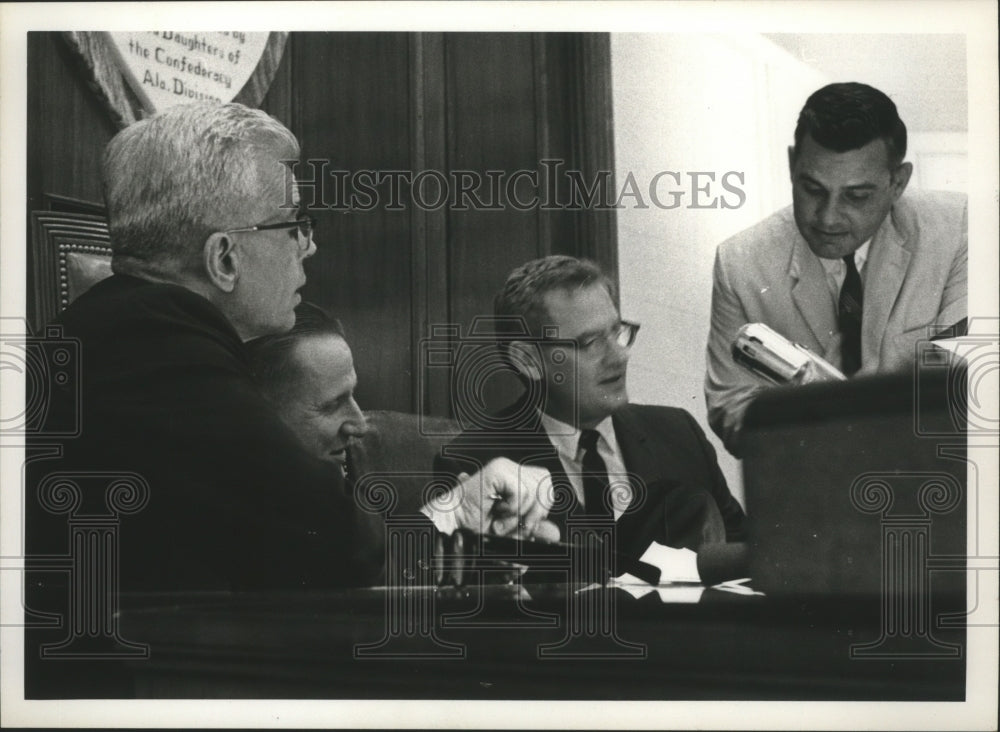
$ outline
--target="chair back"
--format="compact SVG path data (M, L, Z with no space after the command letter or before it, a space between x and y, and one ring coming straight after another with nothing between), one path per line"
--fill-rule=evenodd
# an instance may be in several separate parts
M57 316L74 300L98 281L111 275L111 250L106 220L98 215L49 211L35 211L31 213L32 289L29 298L29 320L36 333Z
M444 445L448 444L461 430L458 423L448 418L423 416L393 411L372 410L365 412L370 431L351 449L351 463L355 481L362 484L366 477L384 479L393 487L398 502L393 512L398 515L413 514L423 505L423 492L432 481L435 460Z

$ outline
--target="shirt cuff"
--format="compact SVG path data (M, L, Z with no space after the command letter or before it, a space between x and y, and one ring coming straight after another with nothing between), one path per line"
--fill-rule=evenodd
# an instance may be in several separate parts
M433 503L428 503L421 507L420 511L429 518L438 530L443 534L450 535L454 533L458 527L458 523L454 510L441 510L434 507ZM446 505L451 503L449 500Z

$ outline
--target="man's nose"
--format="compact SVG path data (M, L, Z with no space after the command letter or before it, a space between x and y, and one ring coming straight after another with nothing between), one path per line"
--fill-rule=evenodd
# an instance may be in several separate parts
M841 212L835 196L829 196L819 204L817 217L820 223L825 229L836 225L841 221Z
M611 339L606 352L606 358L609 363L616 366L627 364L630 356L631 346L626 346L619 343L617 339Z
M341 426L341 431L345 436L359 438L366 434L369 429L365 416L356 401L352 398L350 401L350 412L347 418Z
M317 252L317 246L315 240L315 235L311 234L308 241L307 248L303 252L302 258L304 259L308 258L312 256Z

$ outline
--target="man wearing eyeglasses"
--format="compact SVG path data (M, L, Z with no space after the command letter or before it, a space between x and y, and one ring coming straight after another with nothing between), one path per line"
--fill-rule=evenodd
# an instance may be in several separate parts
M126 128L109 143L102 168L115 275L96 284L67 308L58 321L66 337L78 339L81 347L81 435L66 441L62 460L32 462L33 486L57 470L73 476L132 475L148 484L148 503L119 522L116 570L122 590L243 589L318 587L369 583L380 575L384 552L369 520L361 515L339 466L320 459L306 449L253 381L245 341L291 329L305 278L303 261L315 253L314 220L299 213L294 178L282 162L298 159L300 147L290 131L265 113L237 104L200 103L175 107ZM28 506L28 552L38 555L67 553L67 518L49 514L33 502ZM487 507L486 515L510 512L533 524L539 512L532 497L493 470L483 479L504 499ZM481 529L481 492L463 491L458 520L466 527ZM71 394L52 392L52 410L72 409ZM81 511L106 513L99 487Z
M744 511L730 492L716 462L714 451L691 415L678 408L629 404L627 385L628 356L639 326L620 318L611 282L594 263L566 256L551 256L522 264L509 275L494 304L501 356L520 375L526 393L514 404L466 430L447 449L441 470L454 473L501 455L524 464L549 468L555 488L549 499L549 521L525 536L543 540L566 539L566 521L576 514L615 520L618 551L639 557L653 541L687 552L680 558L685 579L698 579L696 554L708 545L743 541ZM441 531L450 533L447 516L432 516ZM453 399L477 399L477 394L455 393ZM462 382L473 386L478 381L470 375Z

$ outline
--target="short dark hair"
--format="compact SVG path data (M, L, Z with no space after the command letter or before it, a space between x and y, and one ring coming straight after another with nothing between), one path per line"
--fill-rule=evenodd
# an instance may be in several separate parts
M514 269L508 276L503 287L494 298L494 311L499 349L506 355L506 344L526 327L530 336L541 337L547 314L544 301L545 295L552 291L576 289L595 284L604 286L614 301L615 289L611 280L595 262L564 255L553 255L530 261Z
M797 157L802 142L808 134L822 147L837 152L844 152L861 148L877 138L885 140L888 150L890 166L895 167L903 161L907 146L907 129L898 115L896 106L886 94L868 85L856 82L830 84L816 91L809 97L800 113L794 135L795 146L793 156Z
M296 322L292 329L283 333L265 336L249 341L246 345L251 371L260 388L266 395L273 396L279 395L293 373L292 354L296 345L303 340L313 337L326 335L338 337L346 341L345 333L341 322L320 306L307 302L302 302L295 308Z

